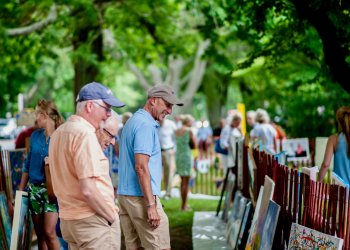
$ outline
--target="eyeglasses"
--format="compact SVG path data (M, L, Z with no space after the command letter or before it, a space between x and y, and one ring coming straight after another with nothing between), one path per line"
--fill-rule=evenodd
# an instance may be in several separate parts
M173 104L171 104L162 98L160 98L163 102L166 107L168 108L172 108Z
M107 130L108 129L103 128L103 131L107 134L110 139L111 140L115 138L115 136Z
M112 110L113 109L104 106L96 102L92 102L95 104L104 109L107 113L108 114L110 114Z

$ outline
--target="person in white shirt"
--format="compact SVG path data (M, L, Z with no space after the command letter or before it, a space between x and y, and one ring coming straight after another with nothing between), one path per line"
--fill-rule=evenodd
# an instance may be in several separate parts
M221 133L220 140L220 144L221 148L225 149L228 151L228 155L222 155L222 162L224 169L234 167L235 161L235 145L232 145L231 140L232 142L233 137L236 138L241 138L242 134L240 130L240 125L242 118L241 114L238 112L232 116L232 120L225 126Z
M250 138L255 141L260 140L261 140L265 150L269 153L275 154L274 153L276 152L275 147L275 141L276 131L274 127L270 124L270 119L268 114L266 110L262 109L257 109L256 114L256 121L258 124L254 127L253 132L253 136Z
M176 166L175 159L175 132L177 128L176 123L168 119L164 119L164 120L160 122L160 127L158 131L160 141L161 149L162 160L163 176L163 181L166 192L164 198L168 200L171 196L172 180L175 173Z
M251 110L246 113L247 120L247 124L248 124L250 128L251 126L250 134L249 132L250 137L253 137L254 135L254 128L257 124L255 118L256 120L256 112L252 110Z

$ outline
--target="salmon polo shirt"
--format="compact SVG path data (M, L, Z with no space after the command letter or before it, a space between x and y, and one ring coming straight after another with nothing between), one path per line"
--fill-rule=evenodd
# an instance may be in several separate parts
M88 205L80 189L79 180L86 178L92 178L97 188L103 197L105 201L106 206L110 206L116 213L119 209L115 206L114 199L114 191L109 173L109 165L108 160L105 156L97 139L94 127L81 116L73 115L52 134L49 149L49 164L51 175L53 188L58 201L60 218L67 220L74 220L86 218L96 214Z

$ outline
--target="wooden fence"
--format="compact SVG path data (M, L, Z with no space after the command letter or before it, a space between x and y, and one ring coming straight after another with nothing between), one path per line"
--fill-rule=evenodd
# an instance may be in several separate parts
M275 190L273 200L282 207L281 209L275 235L273 249L284 249L288 242L291 225L294 222L330 235L336 235L344 240L343 249L350 249L350 211L349 200L350 194L348 189L334 184L328 184L311 180L308 176L293 168L278 164L271 155L254 150L253 155L257 167L255 175L255 195L264 182L264 176L267 175L275 181ZM243 185L249 185L249 183L244 182ZM243 150L249 150L245 146Z
M221 168L215 168L214 166L210 166L207 173L203 173L196 171L195 179L194 177L191 181L191 192L194 193L204 194L217 196L220 195L221 190L223 185L223 180L225 176L224 170Z

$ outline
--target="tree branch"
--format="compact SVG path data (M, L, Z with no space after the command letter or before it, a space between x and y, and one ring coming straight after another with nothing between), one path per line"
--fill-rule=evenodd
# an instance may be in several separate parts
M203 77L206 67L206 60L203 60L202 57L204 55L205 51L209 46L210 44L210 40L208 39L204 41L198 46L198 47L196 55L194 62L194 66L192 72L191 77L186 89L185 94L182 99L184 101L184 105L187 106L190 104L194 95L198 89L202 81Z
M147 91L151 86L147 80L139 69L135 64L130 61L128 61L127 64L130 70L132 71L139 81L143 88Z
M152 64L151 63L148 67L148 69L151 74L152 80L154 85L159 84L163 84L162 75L161 70L159 68Z
M53 22L57 19L57 12L56 5L53 5L50 9L50 11L46 19L43 20L30 25L25 27L16 28L8 29L5 30L8 36L14 36L25 35L36 31L41 29L49 24Z

